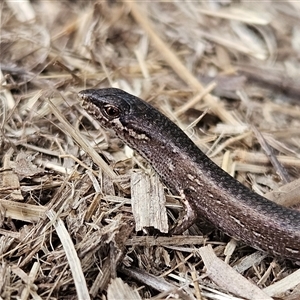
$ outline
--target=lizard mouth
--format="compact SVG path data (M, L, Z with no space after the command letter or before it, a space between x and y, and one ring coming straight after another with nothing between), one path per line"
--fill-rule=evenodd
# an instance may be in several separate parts
M84 109L91 115L95 118L98 119L99 119L100 114L101 116L100 110L95 104L88 100L88 98L84 95L80 93L78 93L79 98L82 100L81 104Z
M88 102L85 95L80 92L79 91L78 96L82 101L81 102L82 107L85 109L88 107Z

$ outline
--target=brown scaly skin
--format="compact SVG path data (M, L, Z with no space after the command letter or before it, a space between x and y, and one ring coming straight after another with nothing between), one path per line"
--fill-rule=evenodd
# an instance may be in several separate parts
M104 89L93 89L81 91L78 96L84 100L83 105L87 112L100 122L103 127L112 129L120 139L134 149L148 161L160 176L164 183L172 190L181 196L187 207L187 213L181 225L175 228L174 233L181 233L193 224L197 216L204 216L216 226L230 236L242 241L255 248L266 251L275 255L295 260L300 260L300 212L278 205L251 191L225 172L213 162L199 149L195 145L181 129L160 112L144 101L119 89L111 88Z

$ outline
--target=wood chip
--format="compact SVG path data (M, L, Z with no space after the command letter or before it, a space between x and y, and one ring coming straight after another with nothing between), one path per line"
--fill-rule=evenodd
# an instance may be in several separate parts
M139 172L132 172L131 181L131 193L132 209L136 224L136 231L140 231L145 227L153 227L167 234L168 230L168 223L166 210L165 205L166 201L162 184L161 184L157 175L150 176L145 173Z
M270 297L255 285L242 276L227 264L217 257L214 252L211 246L210 245L200 248L199 251L200 254L206 267L206 273L217 285L235 295L242 297L246 299L259 300L263 299L268 300L272 300L272 298Z
M142 299L139 295L137 291L131 288L120 278L116 278L111 280L111 282L108 287L107 294L107 299L109 300L128 299L136 300L140 300Z

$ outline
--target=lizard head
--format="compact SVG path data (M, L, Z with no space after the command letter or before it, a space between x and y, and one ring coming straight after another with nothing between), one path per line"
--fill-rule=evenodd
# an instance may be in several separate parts
M83 101L83 106L87 112L100 122L103 127L111 129L116 133L116 135L130 146L135 149L137 144L148 140L156 133L156 135L160 133L161 128L155 128L155 126L159 127L158 121L167 119L166 117L147 103L139 98L127 93L122 90L114 88L105 88L103 89L89 89L81 91L78 95Z

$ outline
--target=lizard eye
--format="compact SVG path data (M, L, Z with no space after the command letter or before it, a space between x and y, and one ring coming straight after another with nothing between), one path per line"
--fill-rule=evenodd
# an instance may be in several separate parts
M120 109L115 106L111 105L105 105L104 108L104 113L106 117L110 119L117 118L120 114Z

